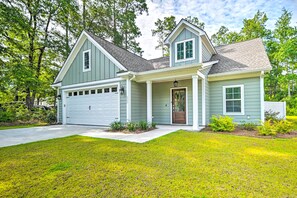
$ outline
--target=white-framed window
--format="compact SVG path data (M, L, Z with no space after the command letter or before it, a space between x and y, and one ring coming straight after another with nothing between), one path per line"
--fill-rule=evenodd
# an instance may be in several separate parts
M244 115L244 85L233 85L229 86L223 86L223 114L226 115Z
M91 50L85 50L87 51L83 51L83 72L90 71L91 69Z
M193 38L194 39L190 39L178 42L175 43L175 62L179 62L184 61L191 60L195 59L195 39Z

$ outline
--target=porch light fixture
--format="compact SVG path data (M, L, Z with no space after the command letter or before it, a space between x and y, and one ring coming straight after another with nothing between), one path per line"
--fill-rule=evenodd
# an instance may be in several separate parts
M174 87L178 87L178 81L176 79L173 83Z
M123 86L122 86L119 91L120 91L120 94L123 95L125 91Z
M61 94L57 95L57 99L60 100L61 100L61 95L59 95Z

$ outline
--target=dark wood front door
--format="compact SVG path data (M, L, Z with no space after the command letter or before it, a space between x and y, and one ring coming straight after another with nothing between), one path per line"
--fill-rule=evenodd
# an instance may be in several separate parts
M186 89L173 89L172 92L172 123L185 124L186 124Z

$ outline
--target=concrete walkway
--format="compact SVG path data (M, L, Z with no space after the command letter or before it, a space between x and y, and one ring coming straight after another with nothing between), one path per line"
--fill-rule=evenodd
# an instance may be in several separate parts
M78 135L92 137L97 138L101 138L126 141L139 143L143 143L176 131L180 129L188 130L192 130L192 126L181 126L161 125L157 126L157 129L147 132L139 134L128 134L113 132L105 132L106 128L99 127L95 126L67 125L55 125L51 126L47 126L15 129L0 130L0 147L4 147L9 146L34 142L51 139L65 137L73 135Z
M38 141L64 137L74 135L76 135L90 131L103 131L103 129L96 126L89 126L67 125L53 125L51 126L34 127L28 128L10 129L4 130L0 130L0 147L3 147L15 145Z
M190 131L192 130L192 126L185 126L179 125L181 126L163 125L159 125L158 124L157 129L143 133L137 134L128 134L116 132L112 132L98 131L95 130L80 134L81 136L85 136L97 138L101 138L119 140L133 142L139 143L143 143L154 139L171 133L181 129Z

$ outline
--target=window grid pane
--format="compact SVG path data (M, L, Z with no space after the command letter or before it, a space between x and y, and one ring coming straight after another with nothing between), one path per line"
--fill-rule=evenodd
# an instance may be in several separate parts
M184 58L184 43L181 43L177 44L177 60L185 59Z
M226 112L231 113L240 113L241 111L241 87L233 87L231 88L227 88L225 89L226 95Z
M89 52L85 52L84 55L84 67L85 69L89 69L89 63L90 59L89 61L90 56L89 58Z
M186 58L192 58L193 56L193 41L187 41L186 44Z

